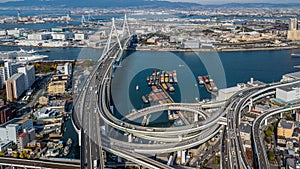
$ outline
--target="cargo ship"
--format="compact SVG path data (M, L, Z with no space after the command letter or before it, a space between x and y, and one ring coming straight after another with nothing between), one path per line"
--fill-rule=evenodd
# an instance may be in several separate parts
M167 84L168 89L170 92L174 92L175 90L175 89L172 84L168 83Z
M174 83L173 76L173 74L171 72L169 75L169 83Z
M149 96L142 96L142 99L145 104L148 104L149 102Z
M162 85L163 89L168 90L168 85L167 87L166 83L162 83Z
M204 84L203 77L202 76L198 76L198 81L200 85L203 85Z
M176 70L175 70L171 73L173 73L174 83L178 83L177 74Z
M213 82L215 81L211 81L210 84L210 85L212 89L212 91L218 91L218 89L215 83Z
M209 83L210 81L209 82L209 77L207 76L203 76L203 79L205 83Z

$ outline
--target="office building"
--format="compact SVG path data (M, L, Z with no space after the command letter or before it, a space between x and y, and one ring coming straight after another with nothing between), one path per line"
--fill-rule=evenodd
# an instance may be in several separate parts
M300 39L300 30L298 30L298 19L296 18L290 18L289 23L289 29L287 35L287 39L290 40L295 41L299 41Z
M15 74L18 73L18 68L22 66L18 63L6 62L5 61L4 66L6 69L7 74L7 78L9 78Z
M32 131L33 127L33 122L31 119L27 119L15 118L1 125L0 126L0 140L9 140L15 142L13 143L17 143L17 139L20 134L24 133L24 131L28 133L30 133L26 131Z
M6 105L1 105L0 108L0 124L6 123L8 121L12 119L13 119L14 115L13 117L13 113L10 107Z
M20 96L24 93L26 89L25 82L25 75L22 73L17 73L7 80L6 84L6 88L7 100L9 101L13 101L19 99Z
M27 66L23 67L19 67L18 69L18 73L23 73L25 77L25 86L26 90L30 88L35 81L35 70L34 66Z
M1 89L5 84L6 86L6 80L8 79L7 70L5 67L0 67L0 71L1 85L2 86Z

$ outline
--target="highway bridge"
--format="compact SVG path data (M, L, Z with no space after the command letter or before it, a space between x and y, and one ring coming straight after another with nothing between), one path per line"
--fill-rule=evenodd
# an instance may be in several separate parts
M244 90L234 95L225 102L219 102L206 104L196 103L175 103L158 105L136 111L139 113L130 113L122 119L116 118L111 111L112 102L110 95L110 87L111 81L116 65L123 58L123 50L130 40L131 36L124 36L113 45L105 50L104 54L98 62L94 70L88 78L78 100L75 106L77 117L73 117L74 123L81 134L81 166L84 168L90 168L94 159L100 162L99 168L104 168L103 154L102 150L115 154L125 159L150 168L171 168L141 154L154 154L167 153L184 150L194 147L207 141L219 132L225 123L227 126L225 137L229 140L228 143L222 142L225 148L225 152L229 158L226 168L249 168L250 165L244 155L243 146L239 137L239 125L241 114L241 110L250 105L254 100L273 94L275 88L285 84L281 83L250 88ZM162 110L181 110L195 113L202 117L204 121L199 121L185 126L164 128L155 127L146 127L129 123L128 121L132 121ZM114 137L114 131L128 135L128 140L120 140ZM203 109L216 108L220 108L217 112L210 114L206 113ZM135 142L129 139L132 136L144 140L145 143ZM105 125L105 131L101 132L100 127ZM227 115L227 119L223 118Z
M49 168L68 169L73 169L80 168L80 162L76 160L59 160L61 161L53 160L35 160L21 159L5 157L0 157L0 166L16 167L23 168L40 168L38 169L45 168Z

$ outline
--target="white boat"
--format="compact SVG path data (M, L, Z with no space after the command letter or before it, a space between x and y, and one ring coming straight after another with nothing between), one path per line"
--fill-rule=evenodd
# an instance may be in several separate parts
M294 57L300 57L300 54L298 54L292 53L291 56Z
M139 90L139 86L137 84L136 86L136 90L138 91Z
M47 55L43 55L35 54L37 52L33 50L30 51L26 51L22 49L19 51L6 51L0 52L0 59L6 61L10 61L25 62L29 62L42 60L48 57Z

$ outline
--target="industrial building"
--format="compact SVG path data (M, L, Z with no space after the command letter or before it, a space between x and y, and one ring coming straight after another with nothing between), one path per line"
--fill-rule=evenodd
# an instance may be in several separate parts
M200 47L200 41L198 40L187 40L183 42L183 48L188 49L199 49Z
M29 34L28 36L28 40L39 40L37 41L44 40L48 40L52 38L52 37L51 33L35 33L33 34Z
M240 85L232 87L229 88L221 89L218 91L218 95L216 99L219 101L226 100L230 98L231 96L240 91L243 89L243 85Z
M297 83L297 84L286 86L276 88L276 99L278 99L283 102L286 103L287 103L299 100L300 98L300 83Z
M24 133L24 131L30 133L29 131L33 132L32 131L33 127L33 121L30 119L26 119L16 118L9 121L8 122L1 125L0 126L0 140L9 140L15 142L13 143L17 143L17 139L20 134Z

